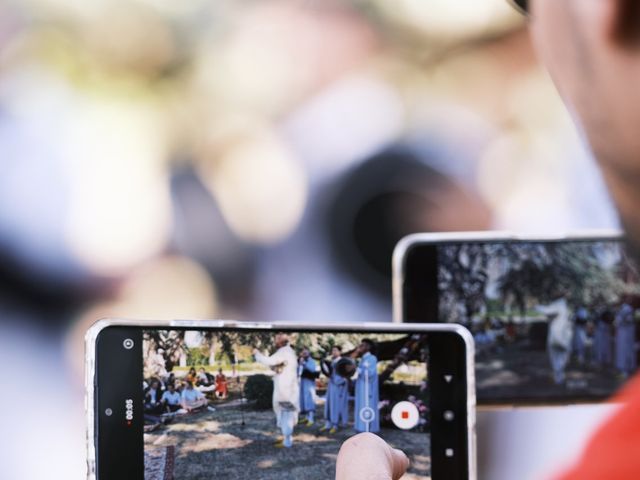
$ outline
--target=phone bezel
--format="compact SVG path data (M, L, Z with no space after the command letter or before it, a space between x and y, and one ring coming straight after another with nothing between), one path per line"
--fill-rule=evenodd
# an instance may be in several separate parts
M519 243L536 242L552 243L571 242L624 241L624 233L619 230L609 230L599 229L556 235L536 235L532 234L522 235L506 231L460 232L425 233L412 234L403 238L396 246L393 253L392 270L393 321L398 324L406 322L405 314L404 295L408 253L417 248L433 248L440 244L465 243L515 242ZM479 407L495 408L520 406L573 405L583 403L590 403L594 400L558 399L549 399L544 401L510 399L502 401L479 402ZM604 399L598 398L598 402Z
M140 329L226 329L280 331L331 331L371 333L436 332L455 334L463 340L465 347L465 366L466 400L463 405L456 405L456 408L464 407L466 411L466 442L464 446L467 453L468 480L477 480L475 417L475 390L474 345L473 339L468 329L456 324L420 324L366 323L355 324L333 323L312 324L308 323L284 322L267 323L257 322L244 322L228 320L170 320L166 321L146 320L104 319L95 323L87 332L85 339L86 358L85 393L85 404L87 420L87 479L93 480L97 479L97 455L98 433L96 429L97 414L95 406L97 388L95 384L97 372L97 343L101 332L110 327L128 327ZM432 451L432 462L434 456Z

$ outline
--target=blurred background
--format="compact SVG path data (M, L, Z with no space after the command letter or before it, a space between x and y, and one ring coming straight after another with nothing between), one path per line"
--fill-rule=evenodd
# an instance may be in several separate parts
M411 232L501 229L537 233L618 226L599 174L547 76L536 61L522 18L503 0L188 0L0 0L0 376L5 394L0 397L2 479L80 479L84 476L83 337L85 329L99 317L154 318L221 318L298 321L391 321L391 252L396 241Z

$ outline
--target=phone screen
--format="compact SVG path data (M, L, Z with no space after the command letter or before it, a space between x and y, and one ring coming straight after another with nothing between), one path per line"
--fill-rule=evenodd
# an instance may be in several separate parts
M636 369L638 362L638 316L640 285L637 265L625 251L623 240L617 239L601 240L544 241L447 242L417 245L408 252L405 265L404 314L408 320L451 322L462 324L472 332L476 346L476 380L478 401L483 403L568 401L584 401L609 397Z
M142 441L126 449L133 452L142 444L143 456L131 456L132 465L143 462L144 480L221 478L254 479L300 478L305 480L334 478L336 457L342 442L359 432L374 432L409 456L411 463L406 479L446 478L433 474L439 470L454 478L467 479L465 345L459 334L418 332L412 333L290 331L214 329L201 330L179 329L143 329L134 334L124 327L108 333L117 337L111 344L123 350L121 343L129 341L130 351L124 346L124 355L138 356L138 374L121 382L122 390L99 388L99 430L110 432L112 438L103 440L102 458L113 457L126 439L136 435L125 428L121 433L109 430L115 414L107 418L101 413L109 404L125 402L124 419ZM120 366L103 366L102 378L124 376ZM445 460L434 466L433 453ZM129 385L137 385L137 392L132 396ZM433 355L443 360L433 367ZM142 405L142 420L137 412ZM104 469L112 466L102 461ZM441 432L433 441L433 433Z

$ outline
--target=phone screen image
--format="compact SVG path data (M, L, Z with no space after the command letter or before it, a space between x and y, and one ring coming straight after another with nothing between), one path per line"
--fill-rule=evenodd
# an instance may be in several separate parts
M422 264L436 280L429 301L423 301L422 307L436 306L438 321L461 323L472 332L476 346L476 375L478 400L482 402L525 401L537 402L558 399L589 400L609 397L636 370L638 363L638 308L640 304L640 286L637 266L625 252L624 243L619 240L579 240L575 241L477 242L431 244L433 262Z
M214 478L261 479L302 478L309 480L334 478L337 452L344 441L358 432L374 432L409 455L412 464L403 479L431 479L429 344L425 333L294 332L223 330L154 330L142 331L142 365L144 382L140 387L144 402L144 479L149 480L170 478L189 480Z

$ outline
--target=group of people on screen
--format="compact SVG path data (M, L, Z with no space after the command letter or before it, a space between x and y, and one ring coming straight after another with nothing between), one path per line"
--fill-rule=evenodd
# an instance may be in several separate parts
M187 413L207 409L214 411L205 394L213 391L216 397L222 399L226 398L228 393L227 378L220 367L216 376L214 377L202 367L197 371L192 367L183 379L177 379L173 372L163 379L153 378L143 383L144 399L144 412L146 417L160 416L165 414L180 413Z
M341 346L333 346L330 360L323 360L320 366L311 356L309 349L303 348L298 356L290 344L288 334L280 333L275 336L276 351L269 356L255 348L253 353L257 362L269 367L274 371L273 380L274 385L273 406L277 424L282 433L282 438L276 442L276 446L291 447L293 443L293 434L296 423L311 426L316 423L316 380L322 372L327 378L327 389L324 408L324 423L320 430L334 434L340 427L348 426L349 418L349 386L350 378L355 375L355 406L353 414L354 429L359 432L378 432L380 428L378 371L377 370L378 360L375 354L376 346L372 340L363 339L358 347L348 356L343 356Z
M561 297L546 305L538 305L535 309L538 313L544 315L548 325L546 337L546 348L555 383L560 385L566 382L566 370L572 360L576 366L607 370L614 370L622 379L632 374L638 366L637 313L630 299L625 299L616 306L572 307L565 297ZM478 356L501 352L503 346L512 344L516 341L517 331L515 323L511 320L505 323L496 318L486 320L481 328L472 327Z
M573 356L579 365L590 364L595 367L606 368L613 367L621 377L625 378L634 372L637 367L636 326L636 314L631 302L626 301L614 308L603 307L592 309L581 307L572 312L565 299L560 299L545 307L539 307L540 311L548 316L550 320L547 342L547 348L556 383L561 384L565 382L565 369Z

